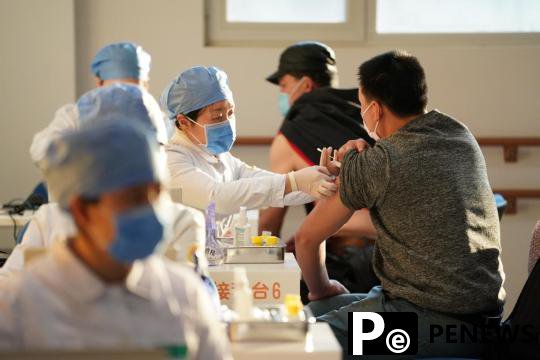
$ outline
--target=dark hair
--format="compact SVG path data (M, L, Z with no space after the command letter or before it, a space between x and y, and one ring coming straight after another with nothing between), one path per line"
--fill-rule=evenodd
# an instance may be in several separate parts
M389 108L395 115L404 117L419 114L425 110L427 103L427 87L424 70L417 59L417 58L403 51L396 50L379 55L365 62L359 66L358 73L358 77L360 85L364 94L367 98L379 101Z
M330 86L333 79L335 75L335 73L327 71L303 70L298 70L296 71L290 71L286 73L298 79L302 78L304 75L312 79L317 85L321 87Z
M194 110L184 115L185 116L196 122L198 117L200 113L203 109L196 109L198 110Z
M196 109L198 110L194 110L186 114L181 114L196 122L198 117L200 113L203 109ZM177 119L176 120L175 118L174 123L177 128L179 128L179 124Z

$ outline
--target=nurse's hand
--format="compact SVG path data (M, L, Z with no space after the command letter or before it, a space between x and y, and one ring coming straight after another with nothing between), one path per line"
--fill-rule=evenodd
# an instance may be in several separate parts
M360 153L361 152L370 147L370 146L365 140L361 139L357 139L355 140L350 140L341 147L338 151L336 160L341 162L347 153L351 150L355 150Z
M292 172L297 186L298 190L308 194L314 198L320 200L334 195L337 190L337 186L326 167L318 166L313 166Z
M332 147L327 147L329 148L324 147L321 152L320 163L319 165L327 168L331 175L336 177L339 176L340 171L341 167L341 162L336 160L338 151L333 149Z

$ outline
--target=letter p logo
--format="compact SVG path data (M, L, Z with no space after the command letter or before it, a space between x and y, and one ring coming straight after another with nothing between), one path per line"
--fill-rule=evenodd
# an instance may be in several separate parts
M385 326L384 320L382 316L374 312L355 312L352 314L353 326L353 355L363 355L363 340L368 341L376 339L383 334ZM363 320L367 320L371 321L374 325L373 331L368 332L364 332Z

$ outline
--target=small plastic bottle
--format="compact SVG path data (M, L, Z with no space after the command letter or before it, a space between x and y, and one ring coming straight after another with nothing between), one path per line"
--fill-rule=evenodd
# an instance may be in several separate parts
M246 269L242 267L234 268L234 281L233 304L233 309L238 316L238 320L244 320L252 318L253 302L252 293L250 289L249 284L247 277Z
M219 265L223 263L225 256L224 252L216 238L215 206L215 203L211 202L205 211L206 233L206 247L205 251L206 255L209 265Z
M247 215L247 211L246 207L240 207L239 217L234 229L234 246L246 246L250 245L251 235L251 226L248 222Z
M261 236L252 236L251 239L251 244L254 246L262 246L263 244L263 237Z
M265 239L265 245L268 246L277 246L279 243L279 238L275 236L267 236Z
M297 318L303 309L303 304L302 304L300 296L295 294L286 294L285 299L285 310L288 318L290 319Z

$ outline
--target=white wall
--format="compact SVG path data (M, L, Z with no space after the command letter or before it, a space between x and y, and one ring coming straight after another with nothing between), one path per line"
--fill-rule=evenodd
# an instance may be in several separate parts
M31 142L32 135L49 122L56 108L65 103L75 99L75 76L74 15L72 0L39 1L25 0L0 0L0 165L0 201L4 202L17 197L26 197L39 180L39 173L31 163L28 150Z
M88 70L92 55L103 45L109 42L128 39L138 42L153 55L152 91L156 97L175 75L190 66L201 64L214 64L228 71L237 102L240 135L273 135L279 125L280 119L277 109L276 88L264 81L264 77L275 70L281 48L264 48L256 46L248 48L218 48L204 47L203 0L90 0L76 1L77 15L78 92L86 91L94 85ZM540 135L540 101L535 101L540 91L540 72L537 67L540 56L540 44L535 46L475 47L471 46L403 47L419 57L426 70L430 88L430 105L450 113L470 126L477 136L495 135L518 136ZM390 48L368 47L336 48L342 86L355 86L357 66L364 60Z
M203 0L77 0L75 4L76 54L76 94L80 95L95 85L88 69L92 56L104 44L128 39L139 43L152 54L151 90L156 97L174 76L187 67L199 64L220 66L228 72L237 102L239 135L273 135L281 123L277 107L277 88L264 81L264 77L275 70L281 48L255 46L248 48L204 48ZM25 192L36 178L28 159L27 151L32 132L43 126L52 116L55 107L73 98L72 56L71 1L32 2L32 22L26 17L29 1L9 1L9 16L2 10L2 43L8 43L8 51L2 50L2 59L7 52L10 67L1 66L10 88L2 88L3 118L16 120L2 122L2 183L1 196L3 200ZM467 124L476 136L540 136L540 102L537 98L540 91L540 45L516 46L447 46L413 47L397 44L418 56L426 70L429 84L430 106L451 114ZM505 217L502 224L503 260L507 274L508 306L512 307L526 277L526 260L531 229L536 219L540 218L540 200L520 202L518 215ZM518 164L505 164L502 160L502 149L485 148L492 185L496 187L540 188L540 148L521 150ZM356 70L360 62L390 48L372 47L336 47L342 86L355 86ZM267 165L267 149L263 147L235 149L239 156L262 167ZM297 209L287 223L286 235L292 233L302 215ZM26 103L28 90L32 95L32 107L20 108ZM40 57L27 57L37 46ZM30 74L26 70L33 67L38 70ZM33 44L31 50L24 44ZM4 11L5 1L0 0Z

